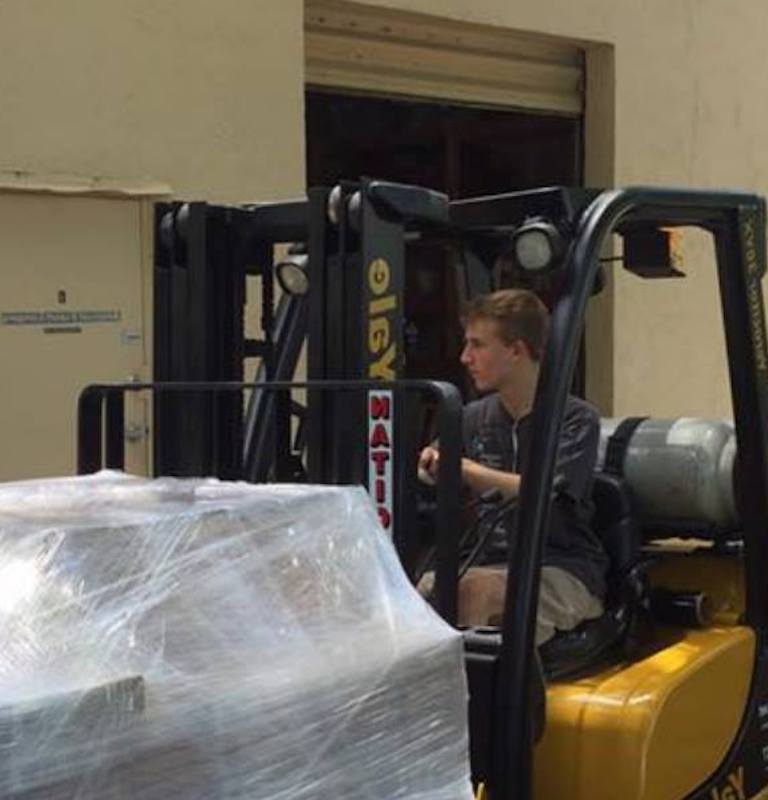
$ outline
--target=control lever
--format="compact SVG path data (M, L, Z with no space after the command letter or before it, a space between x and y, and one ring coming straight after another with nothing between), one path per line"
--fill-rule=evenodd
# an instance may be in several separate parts
M485 528L467 557L459 568L458 577L460 580L480 556L487 543L490 536L502 519L507 514L514 508L517 503L517 498L510 498L499 505L489 510L494 513L489 523ZM480 518L483 521L488 520L489 514L487 513ZM501 491L495 490L499 495L499 499L501 499ZM472 527L480 529L478 525ZM496 503L500 500L492 500Z
M470 510L481 505L491 506L481 511L474 523L466 529L459 540L458 549L460 554L471 540L485 520L492 514L497 512L497 504L503 496L499 489L494 488L484 492L466 504L465 509ZM423 566L416 574L416 584L428 572L434 569L435 551L434 545L429 555L425 560Z
M469 569L477 560L485 547L490 536L502 519L517 505L518 497L507 499L493 510L497 511L478 539L472 550L460 567L458 575L459 579L464 576ZM553 479L552 492L553 499L559 497L571 498L568 492L568 483L566 478L562 473L558 473ZM491 499L483 501L497 503L503 498L501 492L496 488L481 495L481 499L486 495L492 495ZM488 519L488 514L479 516L477 523L470 530L478 530L481 523ZM492 496L495 491L496 495Z

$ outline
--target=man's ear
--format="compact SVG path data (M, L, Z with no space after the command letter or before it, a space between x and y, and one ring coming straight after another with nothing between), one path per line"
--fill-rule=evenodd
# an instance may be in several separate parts
M514 339L508 346L510 354L514 359L526 358L530 359L530 352L525 342L520 339Z
M509 346L515 348L514 352L515 358L524 358L530 361L534 361L533 355L526 342L521 339L517 339Z

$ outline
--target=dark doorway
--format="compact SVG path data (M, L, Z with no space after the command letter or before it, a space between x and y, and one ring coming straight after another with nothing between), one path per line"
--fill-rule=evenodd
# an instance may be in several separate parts
M427 186L447 193L453 199L493 194L549 185L580 185L582 181L582 124L579 118L516 111L496 110L309 90L306 96L307 186L333 185L341 179L355 180L364 176ZM406 294L406 376L447 379L468 390L458 359L462 340L458 319L458 298L446 264L446 254L418 246L409 249Z
M308 91L306 97L307 185L328 185L342 178L355 179L363 175L429 186L456 198L512 191L546 185L579 185L581 181L581 123L579 119L509 111L479 109L419 102Z

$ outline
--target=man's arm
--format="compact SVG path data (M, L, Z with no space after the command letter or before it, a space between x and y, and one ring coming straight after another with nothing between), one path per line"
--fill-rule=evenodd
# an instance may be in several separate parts
M566 414L559 439L555 468L555 475L560 475L565 481L566 490L574 499L583 500L595 469L600 432L600 422L596 411L588 404L580 403L572 406Z
M507 498L515 498L519 495L520 481L520 474L508 472L488 467L470 459L463 458L461 464L463 482L477 495L493 489L498 489Z
M581 404L566 415L561 432L555 466L555 476L560 475L565 481L566 489L574 498L582 499L589 479L595 466L599 436L599 418L594 410L586 404ZM462 475L464 482L476 495L492 489L499 489L506 498L516 498L519 494L521 477L519 473L508 472L488 467L465 457L462 461Z
M582 499L587 481L595 465L599 435L599 417L589 406L582 406L567 414L562 429L556 458L555 473L565 479L566 491L575 498ZM507 498L516 498L519 494L521 474L491 468L465 457L461 462L462 481L476 496L496 488ZM423 482L434 484L439 468L439 449L432 444L421 451L419 462L419 477Z
M477 462L467 458L462 458L461 462L462 482L478 495L492 489L498 489L507 498L517 497L519 491L520 479L519 474L507 472L487 467ZM439 469L439 449L433 446L428 446L422 450L419 458L418 469L419 479L426 483L434 485Z

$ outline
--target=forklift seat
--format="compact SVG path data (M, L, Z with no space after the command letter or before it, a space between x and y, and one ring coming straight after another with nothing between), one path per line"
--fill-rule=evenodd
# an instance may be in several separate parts
M559 681L575 675L596 664L611 649L621 647L632 629L632 622L642 595L642 584L638 570L641 543L639 526L633 513L628 490L623 480L615 476L599 472L594 475L593 497L595 508L595 526L609 557L608 591L605 613L597 619L586 621L573 630L559 633L539 648L529 692L533 740L538 741L545 731L546 691L544 679ZM502 638L498 628L472 628L464 631L466 662L470 700L469 708L471 755L474 781L484 781L489 773L492 710L495 699L495 683L498 678L498 652Z
M620 646L626 641L644 592L640 568L641 534L626 485L620 477L597 471L594 476L593 499L595 506L594 527L609 557L608 588L605 604L605 612L598 618L585 621L571 631L560 632L540 647L540 653L545 673L549 680L558 680L582 671L596 662L609 650Z

